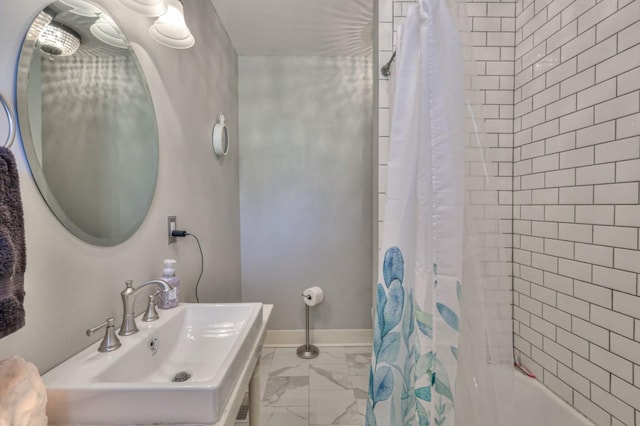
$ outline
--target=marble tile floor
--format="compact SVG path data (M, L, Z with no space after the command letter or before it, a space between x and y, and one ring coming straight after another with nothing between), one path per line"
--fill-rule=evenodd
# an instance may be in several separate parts
M261 362L261 391L262 395L261 426L326 426L330 425L363 426L368 386L371 347L320 347L320 356L311 360L304 360L297 357L295 348L263 348Z

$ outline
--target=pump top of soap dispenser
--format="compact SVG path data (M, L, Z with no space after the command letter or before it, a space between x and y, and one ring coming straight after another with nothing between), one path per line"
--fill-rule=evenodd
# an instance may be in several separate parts
M176 260L172 259L165 259L163 262L164 265L163 274L164 277L171 277L175 276L175 268Z

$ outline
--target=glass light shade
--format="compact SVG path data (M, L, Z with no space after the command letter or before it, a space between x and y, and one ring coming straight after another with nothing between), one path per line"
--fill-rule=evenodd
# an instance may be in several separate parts
M100 16L101 10L89 3L83 0L60 0L60 3L64 4L72 8L70 12L77 15L87 17L91 17Z
M113 47L124 49L128 49L128 44L126 38L120 31L111 18L106 15L101 15L100 17L90 28L91 33L99 40Z
M75 54L81 43L79 35L72 30L56 22L52 22L43 29L38 38L41 50L55 56L69 56Z
M183 8L182 4L177 0L167 0L167 12L159 17L149 30L150 36L156 41L161 44L171 48L182 49L186 49L191 47L195 44L195 40L185 22Z
M167 8L164 0L119 0L123 5L139 14L144 16L153 17L162 15L166 12Z

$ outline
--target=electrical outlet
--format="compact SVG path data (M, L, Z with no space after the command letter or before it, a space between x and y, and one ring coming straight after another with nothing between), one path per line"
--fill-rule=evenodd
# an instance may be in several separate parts
M168 216L168 222L167 220L168 228L168 244L171 244L176 242L176 237L172 236L172 231L176 230L177 228L177 223L176 216Z

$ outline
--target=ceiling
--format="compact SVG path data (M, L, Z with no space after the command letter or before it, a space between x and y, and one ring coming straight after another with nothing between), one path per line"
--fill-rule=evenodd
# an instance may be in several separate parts
M223 23L239 56L370 56L373 51L373 0L211 0Z

